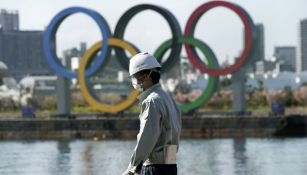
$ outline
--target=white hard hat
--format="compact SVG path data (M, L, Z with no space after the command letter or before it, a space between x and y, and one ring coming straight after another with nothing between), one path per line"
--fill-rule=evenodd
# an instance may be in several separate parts
M140 71L148 69L161 68L161 66L156 59L156 58L147 52L142 52L137 54L130 59L129 68L129 72L130 76L131 76Z

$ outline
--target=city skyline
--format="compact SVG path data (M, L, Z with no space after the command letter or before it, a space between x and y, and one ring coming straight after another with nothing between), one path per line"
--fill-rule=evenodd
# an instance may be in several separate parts
M73 6L80 6L90 8L100 13L108 21L112 34L118 20L123 13L133 6L143 3L149 3L159 5L171 11L177 18L183 31L187 20L191 13L199 6L207 1L184 1L176 2L173 0L165 2L161 0L156 1L150 0L140 0L129 2L118 0L110 2L95 0L90 1L78 0L69 0L65 1L55 0L36 1L32 0L16 0L12 1L4 0L0 0L1 4L1 8L10 11L18 10L20 18L20 30L44 30L54 16L63 9ZM237 1L229 1L237 4L244 8L251 16L255 24L261 23L264 25L265 47L265 58L270 60L273 56L275 46L297 46L297 37L298 25L300 21L307 18L307 11L303 8L307 6L307 1L298 0L294 1L266 1L262 0L253 2ZM199 22L196 28L195 37L208 43L215 52L218 58L220 63L227 58L233 58L237 56L242 48L242 31L243 25L237 15L231 11L224 8L214 8L204 15ZM165 21L157 14L148 11L137 15L132 19L128 26L125 35L125 39L132 42L142 50L146 50L153 52L165 40L171 36L169 27ZM91 19L82 14L75 14L65 20L60 28L57 37L58 53L60 57L64 50L78 46L80 42L85 41L89 47L94 43L101 39L97 26ZM153 23L158 25L150 25ZM144 24L143 27L140 23Z

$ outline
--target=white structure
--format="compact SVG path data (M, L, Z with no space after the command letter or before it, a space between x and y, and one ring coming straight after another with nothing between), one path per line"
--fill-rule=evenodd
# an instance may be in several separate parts
M264 74L262 74L250 75L247 79L246 85L250 87L256 88L260 85L257 84L260 79L263 83L263 88L266 89L271 89L280 90L287 86L293 88L291 89L295 89L302 85L303 83L307 82L307 71L305 72L300 73L302 74L298 74L291 72L283 72L279 73L273 72L268 72Z
M35 90L51 90L55 91L57 77L55 76L27 76L20 80L19 85L20 87L24 89L28 89L28 91L29 91L33 94Z
M3 102L12 102L17 106L20 102L20 97L21 97L19 89L17 88L17 84L15 80L11 77L8 76L8 67L4 63L0 61L0 100Z

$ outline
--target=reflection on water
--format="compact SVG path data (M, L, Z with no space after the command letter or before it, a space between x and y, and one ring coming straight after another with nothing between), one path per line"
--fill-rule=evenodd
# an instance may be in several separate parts
M56 162L54 167L52 168L53 172L52 174L59 174L59 173L64 175L65 174L71 174L70 172L70 168L67 168L67 165L69 165L70 159L70 155L71 149L69 145L69 142L65 141L61 142L59 142L55 145L57 145L58 154L56 154Z
M303 138L293 139L290 138L286 139L228 139L182 140L178 157L178 174L205 175L203 174L214 175L267 175L278 174L286 175L290 174L297 175L303 175L307 174L307 138ZM0 174L3 175L116 175L120 174L124 171L128 164L131 153L135 145L135 141L124 141L120 140L104 141L95 142L91 141L78 140L79 141L4 141L0 142Z
M234 140L233 141L233 149L234 151L233 155L235 163L235 174L241 175L245 175L249 172L247 166L248 158L247 160L246 151L246 139L236 139Z

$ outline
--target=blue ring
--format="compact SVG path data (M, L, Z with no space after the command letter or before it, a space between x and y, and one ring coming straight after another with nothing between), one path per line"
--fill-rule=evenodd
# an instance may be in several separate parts
M62 65L57 56L56 53L55 43L56 39L56 33L60 25L68 16L78 12L83 13L91 17L97 24L101 32L103 38L102 42L102 46L100 50L100 54L95 60L95 64L92 64L85 72L85 77L89 76L94 73L105 63L106 59L109 55L109 51L107 42L111 35L110 29L106 21L100 14L95 11L86 8L78 7L72 7L63 10L56 15L51 21L46 30L44 34L44 38L43 43L45 56L52 69L54 69L56 73L62 76L70 79L77 78L78 74L67 69Z

